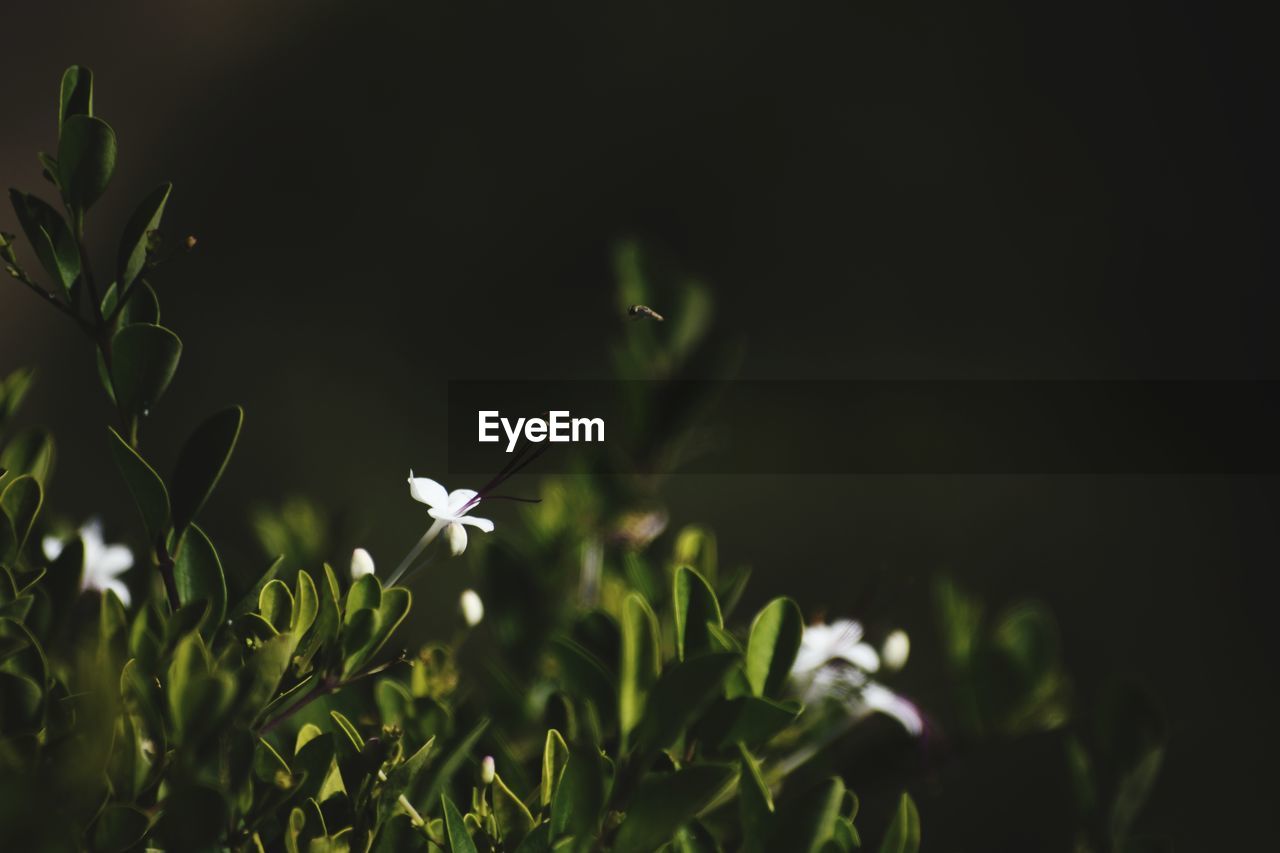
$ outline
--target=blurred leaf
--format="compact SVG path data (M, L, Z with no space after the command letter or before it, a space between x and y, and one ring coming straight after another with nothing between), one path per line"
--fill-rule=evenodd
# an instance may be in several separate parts
M742 660L738 654L727 652L713 652L680 662L664 672L651 692L644 716L636 732L636 749L642 753L669 747L678 739L684 730L712 700L723 693L723 683L728 674Z
M263 587L259 597L259 613L279 632L288 631L291 623L294 603L292 594L287 585L277 579L271 581Z
M604 764L598 751L592 746L575 746L570 751L569 757L555 792L551 808L551 833L552 839L567 835L573 836L578 840L594 837L599 825L600 813L605 803L605 783Z
M673 603L678 657L682 660L693 653L713 648L711 633L706 626L710 623L718 628L723 628L723 621L718 602L712 589L705 579L694 570L686 566L680 566L675 572L673 590Z
M164 809L155 829L155 835L167 849L186 851L203 850L206 846L214 844L224 834L228 815L227 803L218 791L208 787L198 785L176 789L170 793L164 801Z
M518 844L533 828L536 822L528 808L510 789L499 775L496 774L491 790L494 811L498 819L504 844L513 846Z
M344 621L349 623L356 613L363 609L378 610L381 604L382 588L376 577L372 575L363 575L352 584L347 595L344 617Z
M70 229L59 212L40 198L11 189L10 200L23 232L42 267L67 300L71 298L72 288L81 272L81 259L78 247Z
M1124 773L1118 781L1111 813L1110 827L1113 849L1124 850L1129 839L1132 827L1155 786L1163 763L1164 749L1160 747L1153 747L1141 759Z
M790 598L777 598L767 604L756 616L751 626L745 662L746 675L755 696L777 696L789 674L800 646L803 629L803 618L799 606Z
M131 806L120 804L109 804L97 818L91 832L91 846L95 853L121 853L133 847L144 837L150 827L150 821L145 812Z
M20 368L13 371L0 382L0 427L19 410L34 380L35 373L32 369Z
M11 547L14 554L20 553L25 544L43 503L43 493L39 481L29 474L9 479L0 494L0 505L12 526L13 541ZM0 547L0 559L5 558L4 549Z
M5 472L0 478L0 487L4 487L13 479L24 474L29 474L39 481L42 486L47 488L56 457L53 437L48 431L38 428L30 428L16 434L4 447L0 454L0 466Z
M775 828L774 807L771 792L763 777L758 764L745 747L740 746L739 801L740 814L743 830L743 848L750 853L762 853L767 850Z
M442 794L441 799L445 825L448 833L449 849L452 853L478 853L477 849L457 808L447 794Z
M115 170L117 151L115 133L109 125L100 119L86 115L69 115L62 122L57 157L58 185L71 208L82 210L88 209L105 191Z
M172 184L167 182L154 189L136 208L125 227L118 251L116 273L118 286L122 294L126 293L144 268L150 232L158 228L162 219L165 206L172 189Z
M727 748L738 742L751 746L762 745L794 723L801 711L801 706L794 702L779 702L755 696L741 696L717 704L699 725L698 732L705 735L709 742L721 748Z
M835 824L845 799L846 790L842 780L836 776L824 781L815 789L806 793L786 816L779 830L778 842L785 840L786 849L807 853L819 853L832 836Z
M175 334L166 328L158 325L139 323L121 328L112 338L112 381L116 400L122 410L134 416L146 416L167 388L177 368L182 349L182 343Z
M612 676L598 658L580 644L569 638L561 636L552 639L549 646L549 652L558 665L560 679L570 694L584 698L591 702L601 716L610 719L614 716L617 691Z
M434 738L430 738L412 755L392 769L383 785L379 802L379 819L384 820L391 816L399 806L398 797L414 790L421 775L427 767L427 761L434 745Z
M919 850L921 838L921 829L918 811L910 795L905 792L901 796L897 809L879 849L879 853L915 853Z
M637 592L631 592L623 602L622 625L622 651L619 704L619 723L624 739L641 720L648 692L661 673L660 630L656 616L646 600Z
M110 450L116 466L122 474L142 517L151 546L160 541L168 526L170 515L168 491L157 472L112 428L108 426Z
M693 765L664 777L653 777L643 782L632 800L615 840L614 853L647 853L667 842L679 827L692 818L720 792L734 776L734 770L730 767L716 765Z
M434 802L448 787L457 771L470 756L476 744L489 726L489 719L482 719L454 746L439 766L433 768L429 777L430 781L426 785L425 795L422 799L426 802Z
M60 82L59 125L59 134L67 118L74 115L93 116L93 75L90 69L77 65L72 65L65 70Z
M188 439L180 453L170 481L175 536L181 536L189 523L194 520L220 479L236 444L243 420L243 410L237 405L216 413L198 427Z
M541 804L545 807L550 805L553 801L556 789L569 757L569 749L563 738L556 729L548 729L544 745L541 775Z

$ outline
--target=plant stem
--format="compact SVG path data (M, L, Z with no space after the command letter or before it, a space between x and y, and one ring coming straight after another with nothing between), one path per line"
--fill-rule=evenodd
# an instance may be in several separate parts
M335 691L342 686L343 682L327 677L321 679L313 689L280 712L277 716L266 722L259 729L257 733L261 736L268 734L291 716L304 708L315 700Z
M71 318L88 334L93 335L93 327L82 318L66 303L61 300L57 296L29 278L20 267L10 265L10 274L58 310Z
M180 608L181 604L176 585L176 580L174 570L175 562L162 541L159 541L156 548L157 565L164 583L171 610L175 612Z

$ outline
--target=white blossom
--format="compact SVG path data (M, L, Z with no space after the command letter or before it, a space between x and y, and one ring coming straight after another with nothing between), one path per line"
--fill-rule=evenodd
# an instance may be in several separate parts
M361 577L375 573L375 564L369 552L363 548L355 548L352 554L350 564L350 572L352 580L357 580Z
M468 627L474 627L482 621L484 616L484 606L481 598L474 590L468 589L461 593L459 601L459 608L464 620Z
M118 577L134 565L134 557L130 549L120 544L105 544L101 520L91 519L78 531L83 547L83 570L81 582L81 590L113 591L126 607L132 602L128 587ZM60 556L65 546L65 542L55 537L47 536L42 539L42 549L46 558L52 562Z

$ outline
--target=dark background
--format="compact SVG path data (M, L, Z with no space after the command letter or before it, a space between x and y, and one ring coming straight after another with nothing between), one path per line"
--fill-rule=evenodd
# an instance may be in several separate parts
M33 151L54 146L57 78L68 63L96 70L96 111L116 127L123 153L113 188L89 219L106 258L127 212L160 179L176 182L165 225L200 238L195 253L156 277L166 319L187 345L178 379L143 440L162 461L203 414L234 400L248 409L242 447L206 520L231 561L259 561L245 523L250 502L306 493L361 520L362 540L386 567L416 538L423 514L404 495L405 470L441 471L446 378L602 378L619 328L609 255L616 239L635 234L662 248L715 291L718 335L746 343L742 375L751 378L1276 379L1273 84L1268 29L1240 4L728 3L240 2L21 4L0 18L0 173L4 185L44 192ZM1138 676L1160 700L1171 722L1166 771L1140 826L1185 850L1241 848L1276 799L1274 567L1277 482L1265 477L979 476L705 477L681 477L667 488L673 520L713 525L725 561L754 565L753 600L788 591L810 611L881 617L912 632L914 660L894 684L947 717L927 584L944 570L997 603L1037 595L1052 604L1083 702L1115 676ZM51 500L73 520L97 512L123 537L134 521L100 436L108 413L94 377L91 352L69 324L15 285L0 290L0 368L39 366L29 417L56 429L62 454ZM921 800L927 849L1058 849L1064 783L1026 748L991 749L948 766L938 795ZM457 589L468 582L465 560L440 569ZM870 587L880 590L873 614L857 612Z

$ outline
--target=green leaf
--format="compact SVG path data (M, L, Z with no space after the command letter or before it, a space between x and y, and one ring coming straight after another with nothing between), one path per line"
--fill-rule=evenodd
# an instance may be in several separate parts
M353 583L348 592L346 600L344 620L348 624L359 610L366 609L378 610L381 602L382 588L376 577L372 575L363 575Z
M343 661L342 674L345 679L357 672L369 656L369 652L379 633L379 611L366 608L357 611L343 629L342 636Z
M192 525L175 558L174 575L180 603L184 605L194 601L203 600L208 602L209 612L203 624L205 637L212 637L221 625L225 616L227 603L227 592L224 574L219 557L211 541L199 527Z
M592 746L574 746L571 750L568 760L555 792L551 808L551 833L553 839L566 835L581 839L593 837L598 830L601 814L605 801L605 779L604 764L598 750Z
M241 697L240 707L246 712L245 719L253 719L271 702L287 669L294 644L292 635L285 633L264 642L258 649L248 656L241 674Z
M908 793L904 792L900 799L898 807L879 849L879 853L917 853L920 847L921 833L919 815L913 800Z
M236 445L243 420L243 410L237 405L216 413L198 427L188 439L179 455L170 483L175 535L180 537L188 524L194 520L218 482Z
M787 849L809 853L819 853L831 838L845 798L846 790L842 780L837 777L832 777L804 796L793 811L787 815L779 840L785 839Z
M107 123L96 117L80 114L66 117L62 123L57 156L57 181L65 199L73 209L86 210L105 192L116 167L117 147L115 133Z
M651 693L644 717L637 729L636 746L638 751L645 752L663 749L672 745L689 725L711 701L722 694L724 679L741 661L740 655L728 652L715 652L691 658L677 664L664 672Z
M541 806L548 806L552 803L556 789L569 757L569 749L563 738L557 730L549 728L544 745L541 778Z
M114 803L106 806L96 820L91 832L91 845L95 853L121 853L133 847L142 839L150 827L150 821L146 813L132 806Z
M168 526L170 515L168 491L157 472L112 428L108 427L111 454L129 489L138 508L152 544L159 542Z
M160 323L160 309L157 295L152 287L145 281L138 281L131 290L131 294L115 320L115 328L141 323L156 324ZM101 308L104 317L110 317L116 309L119 297L117 286L113 281L102 297ZM98 357L99 370L104 380L104 384L109 394L113 394L100 351Z
M0 487L6 486L13 478L25 474L29 474L37 479L43 486L47 486L53 469L56 456L54 440L49 432L40 428L29 428L13 436L0 452L0 466L5 472L0 478Z
M448 836L449 850L453 853L478 853L477 849L456 806L446 794L441 794L441 798L445 824Z
M699 734L718 747L726 748L740 742L752 746L764 744L792 724L800 714L802 707L796 702L779 702L755 696L740 696L718 703L699 725Z
M641 784L627 810L626 817L619 829L613 849L614 853L649 853L669 841L678 828L692 818L720 792L735 775L732 767L713 765L693 765L666 776L650 778Z
M81 273L81 259L78 247L70 229L58 211L38 197L11 188L10 199L23 232L41 265L47 274L59 287L66 298L71 299L72 288Z
M298 574L296 591L289 629L295 636L300 637L308 631L316 619L319 603L316 586L309 573L301 569Z
M166 390L177 368L182 350L181 341L171 330L158 325L141 323L122 327L112 338L112 384L117 402L124 411L134 416L147 415Z
M93 116L93 75L91 69L74 64L65 70L60 82L59 126L59 134L66 120L73 115Z
M549 645L549 652L558 665L559 676L568 693L584 698L592 703L599 714L604 718L610 718L614 715L617 692L612 677L604 665L587 649L568 637L560 636L552 639Z
M673 603L678 657L682 660L693 653L713 648L711 632L707 628L708 622L718 628L723 628L723 620L717 599L711 587L703 577L691 568L682 566L676 570L673 585Z
M25 544L42 506L43 494L39 481L30 475L23 475L11 479L0 493L0 505L11 523L14 540L12 544L14 553L20 553ZM0 558L4 557L3 550L0 550Z
M0 381L0 427L18 411L33 382L35 373L30 369L19 368L11 372L7 377ZM3 244L4 237L0 237L0 244Z
M767 850L775 828L775 809L770 789L763 777L759 765L746 748L740 745L739 804L743 831L744 849L750 853L762 853Z
M778 696L799 650L803 631L803 618L799 606L790 598L777 598L770 602L757 614L751 626L745 660L746 675L755 696Z
M172 183L166 182L151 192L135 210L125 227L119 247L117 261L117 284L122 294L126 293L144 268L149 240L149 233L159 227L167 201L172 189Z
M316 616L311 628L300 641L296 654L299 665L299 671L306 671L312 660L322 647L332 642L337 635L341 619L338 584L332 568L326 564L320 585Z
M646 600L637 592L631 592L623 602L622 623L622 650L619 704L619 723L624 740L642 717L648 692L659 676L661 669L660 630L656 616Z
M446 790L459 768L469 757L476 744L489 726L489 719L482 719L473 727L463 739L456 744L439 766L434 769L427 787L424 802L434 802Z
M392 769L383 785L379 798L379 819L384 820L390 817L399 806L398 797L414 790L421 775L427 766L427 760L431 753L435 738L431 737L415 753Z
M534 828L536 822L532 814L518 796L514 794L499 775L495 774L494 781L491 790L494 811L501 829L503 841L508 847L516 845Z
M288 631L291 623L294 602L293 596L287 585L277 579L271 581L261 589L259 600L259 613L279 632Z

